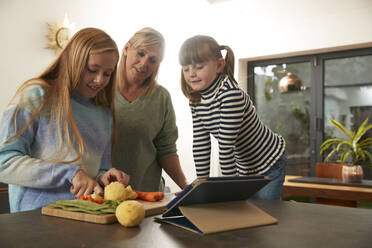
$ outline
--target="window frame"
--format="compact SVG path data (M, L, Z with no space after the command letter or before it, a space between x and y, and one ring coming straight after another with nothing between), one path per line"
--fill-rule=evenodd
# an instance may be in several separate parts
M289 64L294 63L309 62L311 66L310 73L311 73L310 80L310 97L311 101L310 108L310 128L309 133L310 137L310 176L315 176L315 166L316 162L320 162L323 160L320 154L320 146L324 139L324 81L325 61L331 59L341 59L350 57L372 55L372 44L370 47L356 48L344 50L333 51L313 53L304 55L287 56L272 58L252 60L247 62L247 92L255 105L255 98L254 91L255 93L254 78L254 68L258 66L265 66L279 64Z

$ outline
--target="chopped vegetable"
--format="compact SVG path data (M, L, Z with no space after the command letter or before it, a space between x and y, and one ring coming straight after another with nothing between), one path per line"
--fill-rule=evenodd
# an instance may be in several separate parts
M126 197L127 193L125 190L125 186L119 182L115 181L116 182L111 182L110 184L105 186L104 191L104 199L107 200L126 200L127 196Z
M130 185L126 186L128 187L124 187L124 185L118 182L111 182L109 185L105 186L104 191L104 199L107 200L129 200L127 199L133 200L137 198L137 195L135 191L134 192Z
M94 193L90 195L92 196L91 197L95 200L103 200L103 198L99 195Z
M162 200L164 197L164 193L162 192L149 192L137 191L135 190L136 194L137 192L138 199L139 199L147 201L154 202Z
M127 197L127 199L133 200L138 198L136 197L138 197L136 192L132 189L130 185L128 185L125 189Z
M86 200L100 204L103 204L104 202L103 198L97 194L93 194L85 196L83 195L78 198L78 200Z
M113 201L109 200L104 202L105 203L100 204L87 200L81 200L75 199L77 200L60 200L55 203L53 203L49 204L49 206L75 212L83 212L91 214L98 214L115 213L115 211L117 207L122 201Z

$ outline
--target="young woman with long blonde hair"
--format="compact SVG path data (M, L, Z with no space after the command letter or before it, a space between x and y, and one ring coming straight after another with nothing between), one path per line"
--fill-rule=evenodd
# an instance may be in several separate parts
M77 32L54 62L40 75L27 81L19 88L10 104L4 113L0 126L0 181L9 184L9 199L11 212L25 211L38 208L61 199L70 199L95 192L99 194L103 193L102 187L114 179L127 185L129 178L124 172L111 168L111 139L114 122L112 117L113 105L114 83L119 53L115 42L104 31L94 28L86 28Z

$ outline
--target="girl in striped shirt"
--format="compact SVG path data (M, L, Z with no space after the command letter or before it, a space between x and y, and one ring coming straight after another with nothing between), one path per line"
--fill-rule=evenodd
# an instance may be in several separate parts
M280 199L285 175L286 158L285 153L285 142L283 138L268 128L259 118L252 102L246 92L239 88L237 83L233 76L234 68L234 54L229 46L220 46L212 37L199 35L187 39L180 48L179 61L182 67L181 80L181 87L184 94L189 100L189 105L191 109L193 122L193 153L197 177L199 178L208 177L210 172L211 134L218 140L219 152L219 162L222 175L228 176L266 175L272 180L253 197L263 199ZM222 56L221 50L226 50L225 60Z

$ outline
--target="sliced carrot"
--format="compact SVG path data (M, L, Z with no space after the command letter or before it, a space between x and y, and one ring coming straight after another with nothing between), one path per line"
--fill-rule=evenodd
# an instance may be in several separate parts
M154 202L162 200L164 197L164 193L162 192L146 192L133 190L137 193L137 199L139 199L147 201Z
M94 199L91 195L87 195L87 196L82 195L77 199L81 200L85 200L93 202L100 204L103 204L104 202L104 200L98 199Z
M86 196L82 195L77 199L82 200L87 200Z

